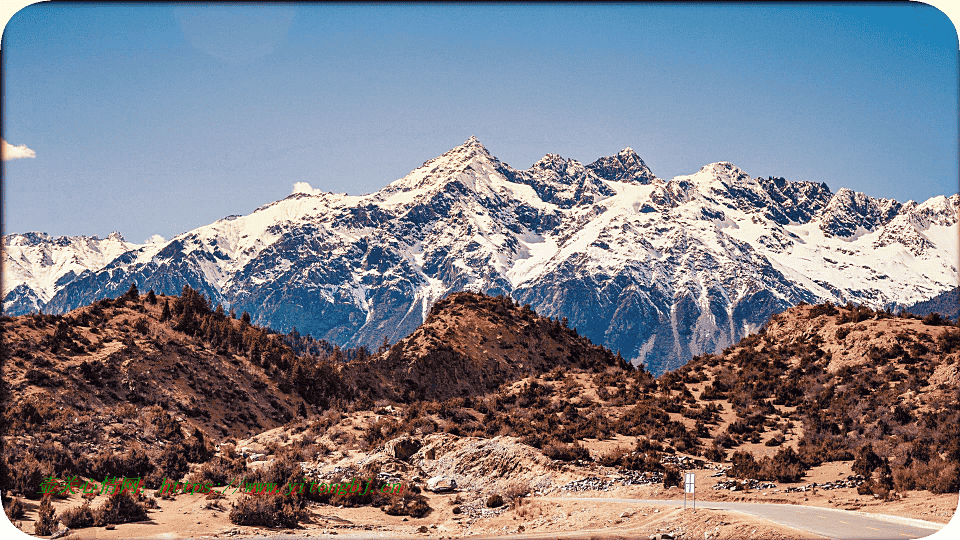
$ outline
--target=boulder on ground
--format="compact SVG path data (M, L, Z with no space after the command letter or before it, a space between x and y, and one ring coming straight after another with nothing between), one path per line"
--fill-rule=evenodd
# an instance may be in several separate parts
M427 489L432 492L441 492L452 491L456 489L457 485L454 479L449 477L437 476L427 481Z
M409 437L401 437L388 442L385 446L385 450L387 454L401 461L406 461L421 448L421 444L419 440Z

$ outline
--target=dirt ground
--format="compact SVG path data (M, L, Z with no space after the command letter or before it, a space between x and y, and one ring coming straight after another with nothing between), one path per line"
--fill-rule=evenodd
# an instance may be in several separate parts
M644 538L661 533L670 533L676 538L732 538L777 539L786 538L811 539L820 537L747 515L729 511L693 509L692 498L687 509L614 502L580 501L576 497L659 499L683 499L680 488L664 489L660 486L619 486L607 491L584 491L548 494L570 501L529 497L519 503L492 510L483 508L482 501L470 501L474 495L467 490L456 493L424 493L432 510L426 517L414 518L388 515L378 508L345 508L309 503L310 520L299 529L274 529L233 525L228 518L230 506L241 494L229 494L218 501L208 501L202 495L180 494L173 500L157 499L158 508L149 510L150 521L117 525L113 530L95 526L75 531L68 538L122 539L127 538L222 538L287 534L305 537L333 534L349 535L367 532L386 537L456 538L470 536L522 535L536 537L546 533L579 533L588 537L605 538ZM934 495L924 492L908 492L897 502L883 502L857 495L855 489L820 490L797 493L783 493L781 489L733 491L711 489L718 479L710 476L716 470L697 470L697 500L702 501L763 502L801 504L907 517L942 523L948 522L957 505L956 494ZM810 482L832 480L845 472L842 466L832 465L818 468L810 478ZM37 501L24 501L27 509L21 529L32 534L38 506ZM56 511L82 504L80 496L74 495L65 500L55 500ZM95 507L104 501L107 495L100 495L90 503ZM455 507L473 508L458 514L453 512Z
M425 493L433 512L420 519L387 515L378 508L337 508L315 504L309 507L311 521L299 529L274 529L232 525L228 518L230 503L240 495L229 496L219 501L220 509L213 506L201 496L180 495L174 500L158 500L159 508L149 511L150 521L117 525L112 531L101 527L84 528L73 532L68 538L124 539L129 538L209 538L242 537L287 534L305 537L370 532L385 536L449 538L522 534L535 537L542 533L578 533L597 538L632 538L668 532L679 538L703 538L708 531L712 538L813 539L819 537L735 512L670 508L589 501L546 501L527 498L520 506L508 507L488 517L477 518L453 514L457 493L439 494ZM22 524L22 530L32 534L37 502L27 502L27 515ZM57 510L79 505L83 501L77 496L54 503ZM601 496L596 492L582 492L582 496ZM94 500L94 507L102 501Z

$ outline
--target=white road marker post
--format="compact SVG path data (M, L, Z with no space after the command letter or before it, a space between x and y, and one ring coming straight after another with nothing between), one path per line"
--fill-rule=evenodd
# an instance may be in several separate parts
M691 472L685 474L685 480L684 503L684 509L686 509L686 494L688 493L693 494L693 507L695 510L695 474Z

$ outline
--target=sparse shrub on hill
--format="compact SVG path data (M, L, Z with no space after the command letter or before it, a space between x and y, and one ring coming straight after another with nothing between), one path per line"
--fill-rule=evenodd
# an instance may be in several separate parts
M736 451L731 458L732 466L727 474L732 477L791 483L800 481L806 469L799 455L791 447L786 447L777 452L773 457L765 457L758 462L750 452Z
M166 478L175 481L179 481L189 470L189 463L187 459L187 451L181 442L167 444L161 451L155 462L155 467L154 472L145 476L145 485L149 488L158 488Z
M590 461L591 458L588 450L575 441L573 444L566 444L554 442L549 444L543 448L544 455L550 459L570 462L578 460Z
M714 381L714 382L706 386L700 396L700 400L722 400L727 398L727 391L729 390L722 382Z
M713 444L715 448L732 448L738 444L736 440L731 436L729 430L724 430L717 435L714 439Z
M283 486L290 482L300 482L303 477L303 472L299 463L299 458L288 452L280 452L277 457L270 466L258 469L257 472L250 477L251 482L271 483L279 486Z
M65 477L78 472L79 468L75 460L71 451L59 441L47 441L42 443L34 445L30 448L30 454L37 459L41 465L41 468L47 470L56 477ZM61 426L54 426L58 428Z
M923 317L922 322L924 325L937 326L944 326L952 324L948 319L943 318L940 313L933 312Z
M800 481L806 470L801 458L791 447L786 447L781 449L772 457L767 457L762 460L760 474L762 478L757 478L766 480L791 483Z
M812 307L809 313L809 318L814 318L825 315L831 316L837 314L838 310L836 308L832 303L828 301L822 304L816 305Z
M944 354L950 354L960 349L960 331L953 329L949 329L940 334L936 341L936 344L939 351Z
M11 482L11 488L13 492L22 494L25 498L35 500L40 499L41 495L39 488L44 478L53 474L50 469L44 470L41 465L33 456L28 454L21 459L15 459L8 464L8 468Z
M187 461L191 463L203 463L208 461L213 455L213 447L207 442L203 431L195 427L190 438L184 442L184 447Z
M892 470L893 485L897 491L918 490L927 490L935 494L952 493L960 489L960 466L957 462L943 459L938 456L928 461L912 460L909 465L895 468Z
M729 476L740 478L757 478L760 473L760 467L751 454L744 451L735 451L731 457L732 466L727 472Z
M707 459L714 462L721 463L725 458L726 453L722 450L720 446L714 444L708 447L703 451L702 455Z
M208 483L215 485L227 485L237 479L242 479L246 474L247 470L245 462L243 458L239 456L228 457L220 456L216 456L211 460L203 464L193 482Z
M108 447L97 454L88 458L82 462L81 470L83 474L91 478L105 479L107 475L132 478L149 476L154 470L154 465L144 450L138 445L131 447L125 454L118 454Z
M867 320L875 316L876 312L866 306L860 305L855 305L848 301L844 311L841 312L837 318L837 324L856 323Z
M782 445L785 441L784 435L780 432L775 432L763 445L770 447L778 446Z

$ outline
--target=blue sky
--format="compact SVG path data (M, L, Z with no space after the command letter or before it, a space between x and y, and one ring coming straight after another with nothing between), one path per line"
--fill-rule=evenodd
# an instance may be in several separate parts
M44 231L56 235L104 235L116 229L137 243L157 233L167 238L231 214L244 214L289 194L297 181L330 191L356 194L374 191L475 134L495 156L516 168L526 168L548 152L588 162L632 146L660 178L690 174L709 162L731 161L751 175L826 182L834 191L843 186L878 197L921 200L958 191L958 38L950 19L934 8L918 3L895 4L597 5L284 5L258 6L35 4L14 15L3 34L3 139L13 146L25 145L36 157L4 161L4 232Z

